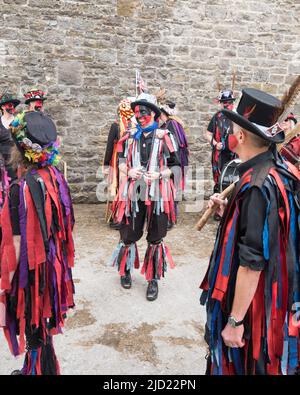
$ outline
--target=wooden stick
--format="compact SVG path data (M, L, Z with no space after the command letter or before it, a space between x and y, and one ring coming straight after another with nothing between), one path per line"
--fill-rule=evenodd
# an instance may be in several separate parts
M217 209L217 205L216 205L211 208L207 208L206 210L196 225L196 228L199 232L204 227L208 220L211 216L216 210ZM227 187L220 195L220 199L224 199L231 194L235 187L235 184L237 183L233 183Z
M106 205L105 216L105 222L108 223L109 223L110 220L112 215L111 207L111 203L108 198Z

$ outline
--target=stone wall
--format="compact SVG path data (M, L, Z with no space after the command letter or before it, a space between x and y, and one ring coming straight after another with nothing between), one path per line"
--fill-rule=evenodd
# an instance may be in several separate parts
M244 85L261 88L280 97L300 70L300 0L113 0L109 1L83 0L0 0L1 23L0 32L0 89L10 88L20 93L34 84L40 84L48 93L47 110L55 120L63 140L63 152L69 168L68 177L76 202L96 202L97 170L102 161L106 139L110 123L114 120L118 101L122 98L135 93L135 71L137 67L153 92L161 86L167 88L169 97L176 101L180 115L187 124L193 163L200 163L206 166L205 178L210 179L209 160L209 148L203 137L208 121L217 108L212 99L217 95L216 83L217 77L226 86L230 85L233 69L237 71L236 94ZM300 119L300 107L295 109Z

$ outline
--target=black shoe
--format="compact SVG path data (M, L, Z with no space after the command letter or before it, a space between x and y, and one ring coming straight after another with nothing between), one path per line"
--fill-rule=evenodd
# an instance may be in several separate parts
M126 289L130 289L132 284L132 281L130 271L125 271L125 276L121 276L120 283L121 281L121 286Z
M114 229L115 230L120 230L121 224L116 222L110 222L109 224L110 228Z
M167 230L169 231L170 230L174 227L174 224L170 222L169 222L167 226Z
M22 374L21 370L15 370L11 372L11 375L22 375Z
M147 300L152 301L156 300L158 295L158 285L157 280L151 280L153 281L149 281L146 296Z

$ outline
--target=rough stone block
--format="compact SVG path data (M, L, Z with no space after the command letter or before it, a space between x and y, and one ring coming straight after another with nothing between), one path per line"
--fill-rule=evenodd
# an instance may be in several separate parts
M64 85L70 85L79 86L82 84L84 73L84 67L82 63L77 61L60 61L58 64L58 83Z

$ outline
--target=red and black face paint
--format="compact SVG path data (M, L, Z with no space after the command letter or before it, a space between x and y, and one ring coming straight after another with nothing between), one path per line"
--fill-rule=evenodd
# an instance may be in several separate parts
M37 100L36 102L35 100L34 106L34 110L37 111L41 111L43 107L43 101L41 100Z
M232 101L227 101L229 102L223 102L223 108L231 111L233 110L234 104Z
M13 103L9 102L7 104L6 102L3 106L2 104L2 108L6 110L7 113L11 114L15 114L16 112L15 105Z
M137 105L135 108L135 117L138 123L142 128L151 122L151 109L145 106L143 106Z

